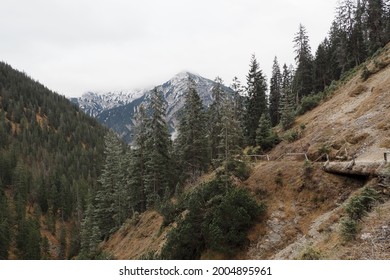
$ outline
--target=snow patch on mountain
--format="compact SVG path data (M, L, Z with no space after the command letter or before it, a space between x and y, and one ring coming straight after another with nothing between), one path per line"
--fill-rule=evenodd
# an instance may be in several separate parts
M72 99L72 102L76 103L84 112L93 117L97 116L104 111L112 109L117 107L126 105L139 98L149 91L149 89L141 89L143 90L121 91L99 92L88 92L84 93L81 97Z
M99 122L112 129L127 142L131 143L133 139L134 116L141 104L146 107L150 99L151 93L150 89L128 92L127 91L103 93L87 92L75 102L86 113L96 118ZM179 73L166 82L161 85L157 86L157 90L162 93L167 105L166 118L172 138L176 138L179 119L179 111L183 108L185 100L185 96L188 91L188 82L190 77L195 83L196 89L205 107L208 107L212 102L212 91L216 83L211 80L189 72L185 71ZM230 95L233 91L230 88L224 87L225 92Z

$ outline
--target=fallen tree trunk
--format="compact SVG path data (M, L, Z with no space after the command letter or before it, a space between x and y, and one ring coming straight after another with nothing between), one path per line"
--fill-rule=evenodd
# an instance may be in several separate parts
M367 177L374 176L378 176L385 165L384 163L380 162L356 162L353 161L349 162L328 162L324 164L323 169L325 172L344 175L364 176Z

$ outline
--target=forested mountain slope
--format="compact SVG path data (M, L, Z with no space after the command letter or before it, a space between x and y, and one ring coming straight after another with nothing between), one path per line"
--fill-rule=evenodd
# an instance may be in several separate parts
M275 129L281 139L281 143L268 152L269 160L250 162L246 156L242 159L252 166L252 171L247 179L241 179L231 174L231 179L241 188L249 191L258 202L266 204L266 210L247 233L248 243L232 255L217 248L203 248L199 258L212 259L228 258L249 259L387 259L389 255L386 249L386 244L390 239L390 233L388 229L390 204L387 187L390 185L387 178L344 176L325 173L322 168L327 158L322 154L328 154L330 161L339 161L352 162L353 156L357 162L373 161L383 163L383 152L390 148L388 140L390 136L388 126L390 115L386 113L390 105L390 45L388 45L366 62L353 70L340 81L332 84L332 90L322 96L317 107L297 118L289 130ZM131 219L101 247L115 258L154 258L164 256L164 249L168 246L173 250L180 250L180 245L173 247L169 243L173 236L183 231L181 215L188 215L188 210L176 206L175 211L181 213L168 223L163 221L167 216L167 211L160 211L161 216L154 212L147 211L135 220ZM209 181L218 176L218 171L200 178L200 181ZM193 182L187 189L188 196L198 192ZM173 205L181 205L179 201L184 199L179 196L172 201ZM306 162L303 153L309 157ZM179 225L180 229L171 231ZM389 169L383 164L384 171ZM133 244L126 247L122 244Z
M97 121L87 116L68 100L43 86L26 75L1 62L0 67L0 207L0 259L14 258L25 259L54 258L66 258L76 255L79 247L79 228L84 206L84 201L89 189L92 190L100 173L100 166L103 159L103 140L106 129L99 125Z

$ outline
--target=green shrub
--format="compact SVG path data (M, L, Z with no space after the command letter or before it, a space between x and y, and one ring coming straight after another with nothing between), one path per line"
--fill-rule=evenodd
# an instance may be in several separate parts
M277 172L275 179L275 183L281 186L283 186L283 175L281 170L279 169Z
M246 190L233 186L229 181L227 186L226 181L218 180L214 180L196 188L192 193L188 194L184 202L186 205L186 212L178 222L177 227L171 230L168 235L166 244L162 250L161 255L163 259L199 259L202 253L205 249L209 249L226 254L229 256L233 254L242 246L247 242L246 233L250 226L252 226L255 220L265 209L264 205L258 205Z
M323 259L323 258L322 254L318 251L310 247L304 250L299 259L302 260L319 260Z
M288 129L293 125L295 118L295 112L291 110L291 111L286 112L282 114L281 119L281 123L283 130L287 130Z
M175 205L169 200L167 200L160 205L159 209L158 209L160 214L164 217L163 224L162 226L166 226L173 222L175 219L177 210Z
M240 179L240 180L244 180L248 179L251 173L251 169L245 162L236 160L231 160L227 162L226 161L225 167L226 171L236 177Z
M342 219L341 224L341 235L345 241L350 241L355 239L357 234L359 230L358 226L359 226L357 221L350 218L345 218L347 219Z
M148 251L148 252L144 254L141 256L140 256L139 260L161 260L161 256L157 253L154 251Z
M304 173L305 176L308 177L310 176L313 170L313 166L311 162L309 160L305 160L304 163L303 167Z
M286 138L284 139L291 143L296 141L298 140L300 135L298 131L294 129L289 131L285 134L284 138Z
M366 66L364 66L364 67L361 74L361 78L364 82L365 81L370 77L372 73L370 72Z
M243 154L246 155L257 155L262 153L262 148L259 146L254 147L252 146L248 146L244 149Z
M323 98L323 94L322 92L320 93L314 94L306 96L302 98L301 103L298 109L297 113L298 115L302 115L307 112L313 109L318 106Z
M329 146L325 144L321 144L323 145L318 149L318 153L321 155L325 154L329 154L330 150L331 150Z
M341 221L341 234L343 238L347 241L354 239L359 230L359 222L372 208L379 199L379 194L374 189L366 187L361 192L361 193L351 198L345 206L345 210L348 216L348 217Z
M377 200L378 200L379 196L377 192L371 188L364 188L360 194L351 198L345 207L345 210L348 215L350 219L357 220L359 220L366 215L366 213L370 211Z
M241 188L233 187L227 191L225 195L222 197L220 202L215 205L205 215L202 225L206 246L211 249L229 255L233 254L243 245L247 242L247 231L252 225L257 216L263 209L252 199L247 191Z

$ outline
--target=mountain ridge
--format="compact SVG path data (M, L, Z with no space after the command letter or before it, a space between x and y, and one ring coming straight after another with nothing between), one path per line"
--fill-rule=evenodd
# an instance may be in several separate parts
M134 124L133 120L139 106L142 104L146 105L149 100L151 89L146 89L133 92L128 92L120 91L119 93L111 92L101 94L101 93L86 92L81 98L72 98L71 101L76 104L86 113L96 118L99 122L107 127L113 129L126 143L131 143L133 139L132 130ZM217 82L193 73L186 71L182 71L177 74L167 81L155 87L162 94L167 106L166 115L166 119L173 139L177 134L177 127L179 119L179 113L184 104L184 98L188 88L188 79L190 78L194 81L198 93L205 107L209 106L212 102L212 91ZM233 90L223 85L223 88L227 94L232 94Z

